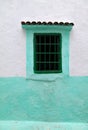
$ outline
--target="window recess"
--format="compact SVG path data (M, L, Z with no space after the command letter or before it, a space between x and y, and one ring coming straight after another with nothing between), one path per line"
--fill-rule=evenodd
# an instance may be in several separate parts
M40 80L53 80L59 77L62 77L69 76L69 44L70 32L74 24L73 23L65 22L66 23L62 22L34 22L36 21L30 22L31 21L23 22L25 21L21 22L23 30L24 28L26 32L26 77L27 79Z
M61 73L62 71L62 65L61 60L62 62L61 58L62 60L61 53L61 34L57 33L51 33L53 34L48 33L44 33L36 34L35 32L34 37L34 72L37 73Z

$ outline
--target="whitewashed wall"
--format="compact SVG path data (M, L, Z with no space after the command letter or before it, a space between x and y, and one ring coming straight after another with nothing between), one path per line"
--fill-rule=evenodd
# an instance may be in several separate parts
M88 76L88 0L0 0L0 77L19 76L25 76L26 74L26 46L25 42L26 42L25 38L25 33L21 27L21 21L48 21L59 21L57 22L63 21L74 22L75 24L71 33L70 42L70 75L79 76Z

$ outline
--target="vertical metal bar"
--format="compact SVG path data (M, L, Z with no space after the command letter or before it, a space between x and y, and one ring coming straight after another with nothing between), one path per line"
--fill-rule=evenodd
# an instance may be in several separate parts
M37 60L36 52L37 48L36 41L36 35L34 35L34 71L35 71L37 67L36 66L36 58Z
M51 70L51 63L50 65L51 54L50 49L51 51L51 35L49 35L49 70Z
M59 68L60 72L62 69L62 59L61 55L62 57L61 52L61 45L62 47L61 43L62 45L61 40L61 35L59 35L59 41L60 49L59 50L60 54L59 52L60 57L59 62L60 67ZM59 47L58 46L58 48L59 48Z
M47 45L46 40L46 34L44 37L44 69L46 72L46 43Z
M60 62L61 58L60 60L61 51L60 53L61 49L60 44L61 44L59 39L60 37L60 35L58 35L58 37L57 42L58 42L57 46L58 58L58 69L59 71L59 67L61 63Z
M37 39L37 35L35 35L35 39L33 40L35 40L34 45L34 54L35 58L34 56L35 60L34 58L35 63L34 67L36 72L37 68L38 70L37 61L38 57L37 52L38 48Z
M37 50L38 52L37 48L38 50L38 41L37 40L38 36L36 34L35 37L35 64L36 62L35 67L37 71L38 69L38 62L37 64L38 57Z
M56 35L54 35L54 70L56 70L56 55L57 53L56 49L57 45L56 46L57 42L56 44L57 40L56 42Z
M39 71L41 67L41 62L40 64L41 60L41 35L39 35Z

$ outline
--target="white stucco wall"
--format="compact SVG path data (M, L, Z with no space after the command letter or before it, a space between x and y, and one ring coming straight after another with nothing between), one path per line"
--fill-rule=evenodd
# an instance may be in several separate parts
M0 0L0 77L17 76L25 76L26 74L26 38L24 30L21 27L21 21L56 21L60 22L61 21L65 22L66 21L70 22L74 22L75 26L74 25L72 32L71 30L70 45L70 75L75 75L79 76L80 75L84 76L88 76L88 0Z

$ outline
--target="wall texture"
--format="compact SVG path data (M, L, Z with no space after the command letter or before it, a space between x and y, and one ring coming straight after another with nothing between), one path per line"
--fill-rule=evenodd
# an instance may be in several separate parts
M88 129L88 76L88 33L88 14L87 16L88 10L88 1L80 0L18 0L12 0L4 1L1 0L0 3L0 60L0 117L0 130L22 130L26 129L39 130L43 129L44 130L86 130ZM26 38L25 31L22 29L20 21L30 21L63 21L74 22L75 24L71 33L70 42L70 62L69 60L70 68L70 73L71 77L59 77L53 80L49 81L49 80L45 81L37 80L28 80L25 78L26 74ZM61 123L63 124L58 124L58 122L69 122L69 124ZM39 122L36 125L36 121L43 121L43 123ZM56 122L56 124L50 123L48 122ZM14 121L11 120L16 120Z
M80 77L82 78L76 77L70 77L72 78L67 77L61 78L59 77L52 81L39 81L27 80L24 78L1 78L0 81L0 120L21 120L26 121L24 120L32 121L36 121L55 122L78 122L87 123L88 121L88 78L86 77Z
M88 56L87 58L88 52L88 25L88 14L87 16L88 8L88 1L80 0L18 0L10 0L6 1L0 1L0 6L1 4L0 11L0 77L17 76L23 76L23 78L26 74L26 51L25 34L21 26L20 22L24 20L27 21L27 20L34 21L32 20L39 21L37 20L44 21L65 21L72 22L76 23L71 33L70 42L70 75L88 75Z

